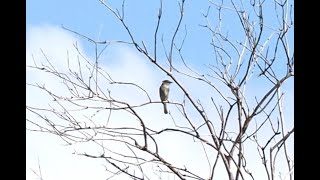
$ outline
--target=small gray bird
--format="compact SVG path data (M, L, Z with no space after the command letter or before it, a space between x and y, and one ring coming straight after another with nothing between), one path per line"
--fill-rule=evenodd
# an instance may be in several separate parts
M169 101L168 100L169 92L169 87L172 82L168 80L164 80L163 82L162 80L162 85L161 85L159 90L160 94L160 98L163 104L164 108L164 113L167 114L168 112L167 107L165 102Z

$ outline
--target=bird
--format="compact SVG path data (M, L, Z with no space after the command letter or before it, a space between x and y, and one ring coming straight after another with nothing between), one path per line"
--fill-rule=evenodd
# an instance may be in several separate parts
M165 102L168 102L169 90L170 90L169 87L172 82L168 80L163 80L161 85L159 89L160 97L161 100L163 104L164 108L164 113L167 114L168 112L167 107Z

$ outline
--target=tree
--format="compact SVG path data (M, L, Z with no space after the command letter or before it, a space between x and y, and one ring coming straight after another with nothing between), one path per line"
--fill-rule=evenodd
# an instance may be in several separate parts
M83 156L105 160L106 172L111 177L137 179L219 179L223 178L231 180L246 179L263 179L254 169L261 166L264 170L264 179L275 180L278 172L285 173L280 175L281 179L293 179L294 166L291 147L286 141L293 137L294 125L290 126L288 131L285 123L294 121L285 107L292 107L283 103L285 97L292 98L284 93L284 89L291 85L294 74L294 58L292 37L293 29L293 4L288 1L277 0L271 1L254 0L248 1L208 1L208 8L201 14L205 24L199 23L203 33L208 33L207 42L201 42L200 46L189 41L188 24L184 24L187 12L186 6L196 2L181 0L176 3L179 11L177 17L165 16L167 1L160 0L154 23L150 23L151 36L145 36L140 40L135 34L140 28L129 23L126 9L130 8L125 1L110 3L103 0L98 1L120 24L114 30L123 29L127 34L128 39L98 41L75 30L62 26L62 28L90 42L95 49L93 58L86 57L78 46L74 45L79 58L71 58L67 55L66 66L57 68L45 51L41 51L45 62L38 64L36 58L33 64L28 64L27 68L48 74L63 84L58 91L39 83L26 83L30 87L35 88L47 94L49 106L35 106L27 103L27 130L45 132L58 136L68 145L85 144L95 148L92 152L81 151L75 153ZM142 55L147 62L160 73L165 75L174 85L170 91L168 106L169 115L155 116L159 112L163 113L162 105L158 93L158 89L147 89L143 79L137 82L129 81L121 81L121 77L113 75L101 64L104 60L103 53L113 44L122 44L127 47L133 48ZM193 64L188 61L189 57L184 56L185 51L196 51L207 46L211 47L211 60L198 59L199 62ZM171 156L175 149L179 149L178 153L184 154L185 159L175 159ZM176 19L176 24L164 26L169 17ZM144 113L151 109L155 117L146 117ZM180 150L179 146L196 150L191 152ZM285 172L278 164L285 161L286 168ZM126 89L127 95L117 90ZM200 89L198 95L191 89ZM199 66L200 62L206 65L204 69ZM139 101L131 101L137 96ZM260 87L257 92L256 88L255 83ZM210 92L209 96L201 91ZM195 32L190 34L196 36Z

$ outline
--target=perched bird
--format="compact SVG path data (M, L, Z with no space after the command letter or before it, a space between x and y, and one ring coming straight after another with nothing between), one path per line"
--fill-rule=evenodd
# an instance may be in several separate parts
M168 102L169 91L169 87L172 82L168 80L164 80L164 82L163 80L159 90L160 94L160 98L163 104L164 108L164 113L167 114L168 112L167 107L165 102Z

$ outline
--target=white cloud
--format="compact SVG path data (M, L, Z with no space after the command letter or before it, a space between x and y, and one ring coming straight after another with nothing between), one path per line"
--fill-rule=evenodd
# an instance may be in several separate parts
M71 147L62 146L63 141L55 136L43 133L36 133L27 131L26 138L26 174L27 180L35 179L36 175L29 169L31 169L39 173L38 168L38 158L39 160L42 174L44 179L52 180L57 179L88 179L92 178L94 179L103 178L104 172L96 170L94 174L86 169L90 169L94 166L90 160L86 160L86 163L82 163L83 157L79 157L71 154L73 151ZM33 56L38 66L42 63L48 64L45 59L40 49L41 48L49 60L60 70L65 70L65 66L67 54L67 50L71 50L71 56L74 56L72 44L75 43L76 38L65 32L56 26L45 25L43 26L30 26L27 32L27 38L26 65L34 65ZM58 93L64 93L64 89L60 88L62 83L52 76L48 75L44 76L36 70L31 68L27 68L27 83L33 83L37 82L41 85L45 84L46 87L53 90ZM49 96L36 88L27 85L26 94L27 105L39 107L43 107L48 105L47 99L48 101ZM27 118L34 118L36 117L27 111ZM95 169L103 170L102 166L98 164Z
M81 151L85 149L87 153L97 146L87 147L77 144L73 146L60 146L64 142L59 138L52 135L37 133L27 131L27 170L27 180L35 178L30 168L37 171L39 157L43 176L45 180L84 179L104 179L108 177L103 165L106 162L75 155L71 155L74 149ZM115 81L123 81L135 83L142 87L146 90L153 101L159 101L158 89L162 80L167 77L162 73L140 54L136 53L124 45L110 47L99 63L101 68L107 71ZM67 59L67 52L69 53L70 67L77 68L77 58L78 54L73 45L77 42L78 47L85 57L89 59L93 58L85 54L78 38L56 26L46 25L42 26L32 26L28 29L27 38L27 65L33 65L32 54L37 64L43 63L48 64L40 50L40 47L51 62L61 71L67 71L66 65ZM183 167L184 164L188 164L188 168L195 171L201 175L207 175L208 171L206 158L202 146L186 136L174 136L170 133L156 136L160 150L160 155L169 159L171 163L177 163ZM169 116L163 114L162 104L159 103L141 107L135 109L141 116L147 126L153 129L158 130L174 125ZM101 88L104 90L110 89L112 96L120 100L129 102L138 105L147 101L147 97L138 88L121 85L109 85L106 80L101 80ZM66 94L65 88L61 82L52 76L48 76L33 69L27 68L27 83L39 82L59 94ZM214 96L211 90L201 84L196 85L185 78L179 76L186 88L193 94L198 94L201 101L207 109L211 117L214 111L211 100L208 97ZM114 111L111 119L109 123L110 126L133 126L140 128L138 121L122 111ZM34 87L27 86L27 104L34 106L48 106L48 96L42 93ZM181 102L183 97L182 93L174 83L171 92L170 99ZM95 116L96 123L106 125L107 117L107 112ZM225 175L224 167L220 166L217 170L217 178ZM88 116L92 115L95 111L85 111L76 116L82 119L84 114ZM169 105L170 111L177 114L177 111L174 105ZM118 151L122 151L121 146L113 145L112 149ZM212 164L215 158L214 154L208 153ZM177 123L181 124L187 123L176 118ZM84 76L88 76L90 72L84 71ZM265 173L257 168L258 173ZM27 113L27 117L31 117L30 113ZM85 69L84 62L81 66ZM200 119L196 124L201 124ZM216 118L212 120L219 122ZM212 110L208 110L211 106Z
M99 163L92 164L94 160L72 156L73 148L82 151L83 147L79 146L65 147L60 145L64 142L58 138L51 135L42 135L41 133L27 132L27 177L32 179L33 175L29 168L36 170L37 166L37 158L39 158L43 176L47 179L90 179L91 173L95 171L96 177L92 179L103 179L107 176ZM66 72L67 51L68 50L71 67L77 67L77 63L73 63L77 58L77 53L72 45L76 43L81 47L77 39L59 27L46 25L44 26L30 27L27 37L27 65L34 65L33 56L38 66L42 63L48 65L43 54L41 52L40 48L53 65L60 71ZM158 89L161 83L161 78L148 62L139 55L133 52L125 46L114 48L115 53L112 59L102 58L101 67L111 74L114 80L119 81L137 83L146 90L153 101L158 101ZM168 117L163 115L162 104L152 104L152 105L136 109L145 120L146 125L156 130L169 126L173 124ZM56 93L62 95L67 93L61 81L51 75L46 75L37 70L27 68L27 83L38 83L52 90ZM147 100L145 95L141 93L137 94L138 88L129 88L123 85L115 85L111 86L105 82L105 85L102 84L101 88L106 90L107 88L111 90L111 95L120 100L125 101L139 105ZM27 86L27 104L31 106L44 107L49 103L50 97L36 88ZM122 112L115 111L109 123L115 126L130 125L140 127L138 122ZM178 156L179 148L167 148L159 151L164 153L173 149L175 153L166 155L174 159ZM106 124L107 119L105 114L100 114L100 116L96 117L97 123ZM168 141L164 145L171 147L177 146L175 142ZM112 150L121 151L120 147L114 146ZM36 117L27 111L27 117ZM89 59L91 58L83 54Z

